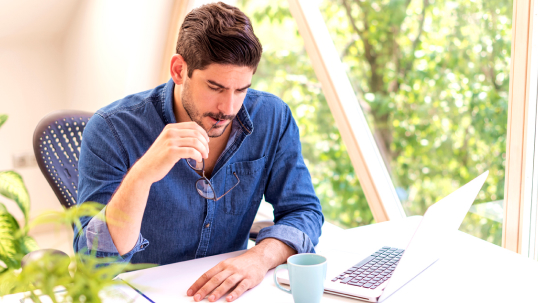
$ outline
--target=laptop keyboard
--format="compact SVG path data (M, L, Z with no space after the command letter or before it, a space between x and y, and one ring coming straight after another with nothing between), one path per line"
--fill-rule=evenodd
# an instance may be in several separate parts
M404 251L404 249L399 249L385 246L350 268L333 279L332 278L333 283L338 281L341 283L365 288L374 289L390 278Z

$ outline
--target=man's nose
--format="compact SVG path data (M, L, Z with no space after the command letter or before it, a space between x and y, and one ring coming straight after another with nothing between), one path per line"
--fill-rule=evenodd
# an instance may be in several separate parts
M229 91L229 92L224 93L219 101L218 110L222 113L226 115L233 115L234 111L234 96L233 92Z

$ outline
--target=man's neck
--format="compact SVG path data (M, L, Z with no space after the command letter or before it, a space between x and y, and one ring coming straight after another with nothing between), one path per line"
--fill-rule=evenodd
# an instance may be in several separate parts
M189 116L185 110L182 104L181 97L181 86L177 85L176 84L174 88L173 99L173 110L176 120L176 122L180 123L185 122L190 122L191 120Z

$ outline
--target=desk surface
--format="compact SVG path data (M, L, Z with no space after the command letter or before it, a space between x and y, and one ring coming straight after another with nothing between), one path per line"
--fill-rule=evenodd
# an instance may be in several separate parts
M522 256L462 232L456 231L452 239L447 239L451 244L443 257L385 301L388 303L403 302L520 302L538 300L538 263ZM186 297L186 290L200 275L222 260L242 253L242 251L153 268L121 275L120 277L129 281L155 302L193 302L192 297ZM356 255L359 260L382 246L406 247L421 217L410 217L403 220L387 222L341 231L336 237L333 231L330 237L323 237L317 248L318 254L336 248ZM291 296L277 289L273 282L271 269L260 285L248 291L234 302L294 302ZM325 294L321 302L361 302L356 300ZM218 302L225 302L224 297Z
M522 256L457 230L449 241L450 245L445 256L431 266L385 301L387 303L413 302L415 303L448 302L538 302L538 263ZM193 302L192 297L186 297L186 290L199 276L219 262L243 252L234 252L226 254L127 273L119 276L134 285L155 302ZM386 245L405 248L419 222L421 217L410 217L402 220L387 222L346 230L337 231L329 226L324 227L324 233L316 250L321 254L335 248L353 254L359 260L380 247ZM277 289L273 282L271 269L260 285L248 291L234 302L267 302L294 303L291 296ZM328 294L324 294L322 302L361 302L355 300ZM20 302L15 295L0 298L0 302ZM136 303L147 303L145 299L138 297ZM218 302L225 302L224 297Z

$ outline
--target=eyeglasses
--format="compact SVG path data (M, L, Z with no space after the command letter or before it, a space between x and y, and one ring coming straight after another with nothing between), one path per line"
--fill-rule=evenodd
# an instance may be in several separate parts
M227 194L240 183L240 181L236 173L234 171L233 174L237 180L236 184L222 195L216 199L216 193L211 183L205 175L204 167L205 169L205 162L203 158L201 163L196 161L196 160L188 158L189 159L185 159L188 165L194 170L198 172L202 171L202 177L195 182L195 187L200 196L206 199L210 199L211 200L216 201L220 199ZM208 133L221 121L219 120L206 132Z

